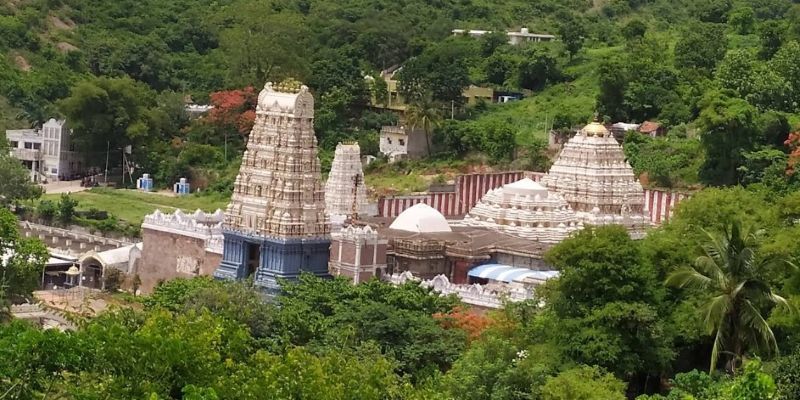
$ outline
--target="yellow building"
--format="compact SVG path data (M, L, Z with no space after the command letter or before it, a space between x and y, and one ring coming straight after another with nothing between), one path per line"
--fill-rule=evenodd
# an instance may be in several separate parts
M376 108L386 109L396 111L401 113L405 112L407 105L405 98L399 93L399 81L395 79L395 75L401 68L386 70L381 72L381 77L386 83L388 94L386 98L386 104L379 104L376 98L371 98L371 105ZM462 92L464 100L463 104L474 105L481 99L487 102L493 102L494 92L492 88L471 85ZM372 79L370 76L366 79Z

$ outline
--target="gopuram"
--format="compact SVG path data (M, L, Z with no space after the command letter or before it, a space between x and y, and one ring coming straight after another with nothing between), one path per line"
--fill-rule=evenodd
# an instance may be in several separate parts
M622 148L607 129L596 121L586 126L567 142L548 173L539 181L550 190L562 195L582 223L596 225L619 224L626 227L634 238L641 237L650 223L644 208L644 192L641 185L635 177L632 168L625 158Z
M360 214L364 214L364 207L367 202L363 171L360 158L360 148L358 143L347 144L339 143L336 148L334 158L325 188L326 211L330 218L332 225L341 228L347 218L355 218Z
M324 190L321 178L317 144L313 128L314 100L307 87L295 81L287 81L278 85L267 83L259 95L254 126L249 136L239 173L235 181L231 201L226 209L223 232L224 244L222 261L213 276L226 279L244 279L253 275L255 285L270 295L279 291L278 278L293 280L302 272L309 272L319 276L327 276L330 241L330 227L325 212Z

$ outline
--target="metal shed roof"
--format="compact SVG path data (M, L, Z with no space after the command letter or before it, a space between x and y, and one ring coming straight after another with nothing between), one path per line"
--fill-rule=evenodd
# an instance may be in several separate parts
M513 281L522 281L527 278L539 280L546 280L558 276L559 271L537 271L524 268L519 268L506 265L496 264L486 264L473 268L468 272L468 276L499 281L503 281L509 283Z

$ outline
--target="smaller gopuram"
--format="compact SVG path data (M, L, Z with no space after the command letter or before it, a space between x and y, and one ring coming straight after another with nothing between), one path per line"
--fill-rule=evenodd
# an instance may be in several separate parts
M601 123L594 121L586 126L567 142L548 173L539 181L550 190L562 195L572 209L583 223L595 225L619 224L628 228L633 237L640 237L651 223L644 208L644 192L624 154L622 149L613 136Z
M360 146L356 143L345 144L339 143L336 148L334 158L325 188L325 205L332 224L341 227L347 217L354 218L365 213L366 197L366 190L360 156Z
M489 191L473 209L460 221L455 223L461 226L480 227L502 232L521 238L534 240L543 243L557 243L568 237L571 232L582 229L583 225L565 199L557 193L551 193L544 187L528 178L520 180Z
M295 280L302 271L327 277L330 240L330 228L325 212L324 190L321 178L317 144L313 128L314 100L307 87L291 80L277 85L268 82L259 94L254 127L249 136L239 173L235 181L232 197L225 213L223 258L214 275L218 278L241 279L253 276L255 285L272 295L279 290L278 279Z

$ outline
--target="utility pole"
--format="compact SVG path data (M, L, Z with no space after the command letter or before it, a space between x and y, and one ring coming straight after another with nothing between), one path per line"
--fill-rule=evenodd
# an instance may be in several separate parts
M108 164L109 160L110 142L111 141L107 141L107 154L105 167L104 182L106 185L107 186Z

